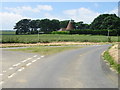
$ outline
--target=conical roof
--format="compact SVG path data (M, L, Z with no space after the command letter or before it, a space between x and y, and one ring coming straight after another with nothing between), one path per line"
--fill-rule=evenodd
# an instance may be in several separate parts
M70 30L74 29L73 26L73 22L74 21L70 20L67 26L66 30Z

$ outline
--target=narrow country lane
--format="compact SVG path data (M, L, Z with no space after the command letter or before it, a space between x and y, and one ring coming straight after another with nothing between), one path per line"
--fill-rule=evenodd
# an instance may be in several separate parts
M118 87L116 82L115 82L111 79L105 74L102 68L101 62L101 58L100 57L102 52L108 48L110 46L108 45L92 45L94 46L89 46L82 48L74 50L65 51L60 53L49 56L43 56L31 54L22 54L27 57L25 57L21 58L24 59L26 58L26 61L21 62L21 65L19 65L12 69L11 67L11 71L12 73L10 76L9 73L10 72L6 72L7 73L4 77L4 72L3 75L4 79L2 83L3 84L3 88L116 88ZM6 54L3 55L3 56L3 69L5 69L9 67L10 66L4 65L4 63L8 55ZM20 57L22 57L18 55L14 57L19 59L14 63L19 62L20 62ZM8 60L10 63L11 58L10 56ZM12 62L11 66L13 64ZM4 54L4 49L3 52ZM12 59L14 58L13 56ZM9 75L9 76L5 76L8 75Z

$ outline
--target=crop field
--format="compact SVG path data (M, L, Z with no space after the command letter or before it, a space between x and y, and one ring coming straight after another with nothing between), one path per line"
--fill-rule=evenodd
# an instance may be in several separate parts
M0 37L3 37L1 38L0 38L0 42L3 43L36 43L40 42L43 43L58 42L108 42L108 38L107 36L97 35L81 35L75 34L71 35L59 34L41 34L37 35L39 34L31 35L15 35L15 32L13 31L3 31L1 32L0 30ZM120 40L117 36L110 36L112 42L119 42Z
M1 38L0 42L5 43L35 43L39 42L43 43L56 42L106 42L108 41L108 37L106 36L102 36L88 35L65 35L51 34L43 34L39 35L2 35L2 40ZM111 36L111 41L114 42L118 42L118 37L116 36Z

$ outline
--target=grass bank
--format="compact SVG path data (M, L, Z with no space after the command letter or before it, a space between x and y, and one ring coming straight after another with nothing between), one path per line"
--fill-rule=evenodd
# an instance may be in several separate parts
M22 51L31 53L35 53L43 55L49 55L61 52L66 50L70 50L74 49L83 48L79 46L74 47L76 46L68 46L64 47L66 46L62 47L50 47L44 46L40 46L38 47L32 47L28 48L16 49L11 49L11 51Z
M112 68L118 72L119 74L120 72L120 64L117 63L111 55L110 56L109 50L111 47L106 51L104 52L103 56L104 60L106 60Z

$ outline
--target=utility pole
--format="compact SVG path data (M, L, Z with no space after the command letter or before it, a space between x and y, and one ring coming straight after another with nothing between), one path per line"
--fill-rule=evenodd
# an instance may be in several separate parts
M38 44L39 42L39 32L41 28L38 30Z
M108 30L108 39L109 37L109 28Z
M38 44L39 42L39 29L38 31Z
M111 42L110 32L108 28L108 42Z

